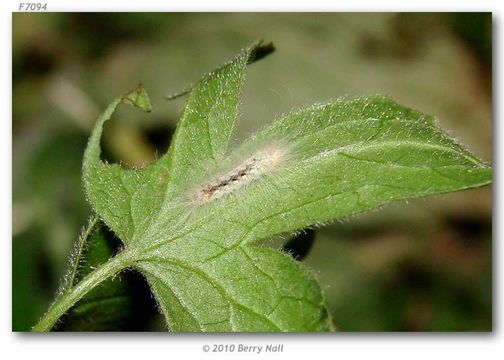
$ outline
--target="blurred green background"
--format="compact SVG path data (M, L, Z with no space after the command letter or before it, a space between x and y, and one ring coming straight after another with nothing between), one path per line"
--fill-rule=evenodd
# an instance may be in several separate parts
M27 331L48 307L64 274L70 251L90 212L81 188L81 160L89 132L97 116L112 99L142 82L151 96L154 110L151 115L123 107L106 126L103 145L107 159L133 165L151 160L166 150L184 100L166 101L162 96L182 89L238 52L240 48L259 38L275 43L276 53L249 67L235 142L282 114L300 107L342 96L388 94L400 103L438 117L440 125L486 161L492 162L492 18L490 13L98 13L13 13L13 161L12 326L15 331ZM317 271L326 290L331 312L340 331L492 331L492 189L485 188L391 205L374 212L339 222L316 231L314 246L305 261ZM135 280L145 293L150 311L137 311L148 320L128 330L162 330L163 324L140 278Z

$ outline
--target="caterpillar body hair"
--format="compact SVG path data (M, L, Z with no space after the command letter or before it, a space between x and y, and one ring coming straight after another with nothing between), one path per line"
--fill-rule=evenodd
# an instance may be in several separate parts
M280 143L275 145L271 144L265 146L251 153L241 161L235 162L239 165L230 166L231 170L222 172L220 176L215 176L208 181L202 183L191 191L190 200L197 207L221 198L227 195L235 194L241 189L260 181L264 177L274 174L285 162L288 158L290 154L290 148L284 144Z

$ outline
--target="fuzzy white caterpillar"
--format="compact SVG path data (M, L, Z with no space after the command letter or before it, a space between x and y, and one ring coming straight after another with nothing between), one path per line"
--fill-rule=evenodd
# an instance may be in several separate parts
M197 188L193 196L193 203L197 206L207 203L220 198L228 194L232 194L267 175L272 173L285 160L288 153L287 147L281 146L267 146L257 152L223 175Z

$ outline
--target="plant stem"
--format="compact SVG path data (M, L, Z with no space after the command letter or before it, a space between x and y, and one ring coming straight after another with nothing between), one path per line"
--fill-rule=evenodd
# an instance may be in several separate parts
M80 236L78 241L76 250L74 250L74 254L71 258L72 260L70 270L65 278L65 284L63 288L63 292L65 292L71 288L74 284L75 278L76 278L80 262L80 259L84 251L86 243L90 235L100 220L98 215L93 214L90 219L87 226Z
M65 292L55 300L46 313L32 329L32 331L39 332L50 331L59 318L73 305L92 289L105 280L131 265L133 257L131 251L124 250L100 266L88 275L79 283Z

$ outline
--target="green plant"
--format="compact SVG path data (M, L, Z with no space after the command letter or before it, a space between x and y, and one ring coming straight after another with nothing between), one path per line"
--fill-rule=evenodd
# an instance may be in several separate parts
M149 97L142 86L114 100L99 118L89 140L83 163L83 181L86 194L95 214L77 244L71 265L59 295L33 330L46 332L72 307L68 317L77 321L91 308L99 307L100 316L93 325L121 318L121 301L127 301L121 283L113 281L113 276L126 269L135 269L146 278L170 329L174 331L330 331L333 326L320 285L311 271L286 253L260 246L261 242L381 206L389 202L483 186L491 182L492 170L449 137L435 125L435 118L398 105L389 98L380 96L338 100L287 114L233 150L228 147L240 99L240 92L246 65L272 51L271 45L254 44L243 51L233 60L205 76L188 91L189 96L168 152L155 162L141 169L124 168L117 164L107 164L100 160L102 127L120 104L129 104L146 111L151 111ZM125 245L114 257L104 241L104 224L112 230Z

